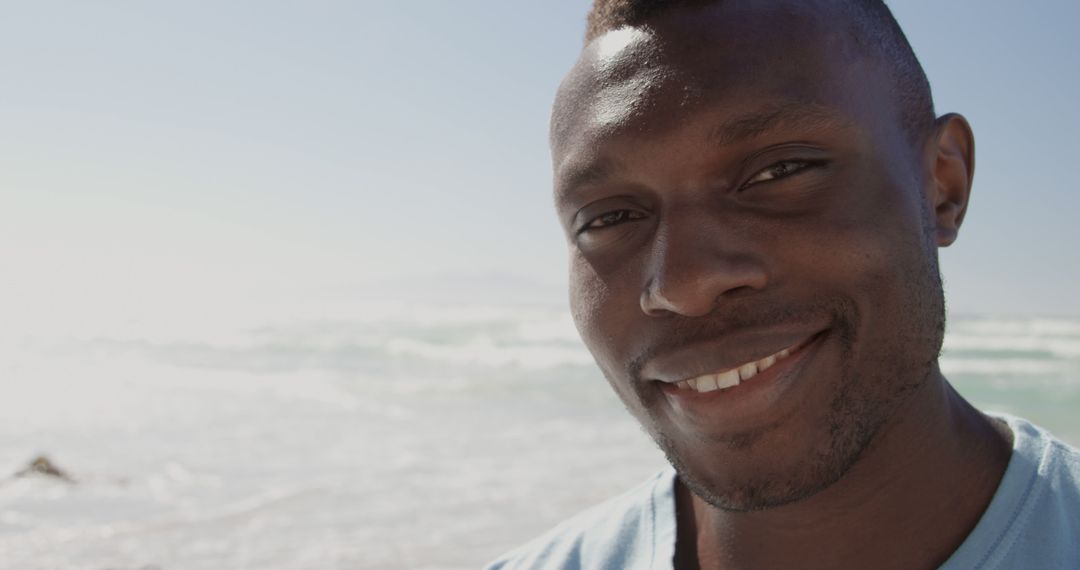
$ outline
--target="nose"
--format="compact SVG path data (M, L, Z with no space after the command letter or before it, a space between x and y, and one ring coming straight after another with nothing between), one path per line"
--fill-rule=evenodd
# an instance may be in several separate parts
M699 317L711 314L724 299L764 289L768 281L767 271L760 257L744 244L721 234L726 232L702 231L699 225L697 230L667 231L655 240L647 265L648 269L640 301L641 310L647 315L657 317L676 315L688 317Z

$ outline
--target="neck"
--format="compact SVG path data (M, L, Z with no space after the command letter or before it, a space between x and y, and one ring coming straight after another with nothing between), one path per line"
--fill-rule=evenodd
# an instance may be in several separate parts
M739 513L724 511L707 504L678 483L677 494L679 534L676 561L678 568L709 568L820 567L927 568L939 566L956 550L974 527L995 493L1010 457L1011 445L1008 428L986 417L963 399L935 369L934 374L885 424L857 462L842 479L816 495L793 504L757 512Z

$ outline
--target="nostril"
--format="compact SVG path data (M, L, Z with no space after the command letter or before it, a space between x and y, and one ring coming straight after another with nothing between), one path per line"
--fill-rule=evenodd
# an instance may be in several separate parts
M671 302L662 294L658 290L651 279L642 290L640 301L640 305L642 312L648 316L655 317L661 317L670 316L676 313L676 306Z
M646 315L657 317L676 315L688 317L696 317L708 315L714 311L719 297L712 293L706 283L699 279L695 282L683 283L662 282L653 279L643 290L641 300L641 308Z
M659 317L674 315L689 317L700 317L713 313L724 300L743 296L764 289L767 279L764 271L758 264L747 264L715 266L706 271L697 271L666 274L649 278L643 287L640 299L641 310L648 316Z

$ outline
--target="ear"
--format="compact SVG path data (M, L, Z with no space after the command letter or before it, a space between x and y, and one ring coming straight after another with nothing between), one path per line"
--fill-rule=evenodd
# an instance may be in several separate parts
M948 114L936 119L932 137L927 143L927 158L929 170L928 199L934 211L938 247L947 247L955 241L968 206L974 171L974 137L970 125L962 115Z

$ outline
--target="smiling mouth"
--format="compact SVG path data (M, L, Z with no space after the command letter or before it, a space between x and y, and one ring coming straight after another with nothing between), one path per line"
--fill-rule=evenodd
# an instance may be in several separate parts
M808 344L818 336L818 334L811 338L767 356L761 359L745 363L734 368L717 373L706 374L672 383L678 389L682 391L704 393L727 390L735 387L752 379L757 375L767 370Z

